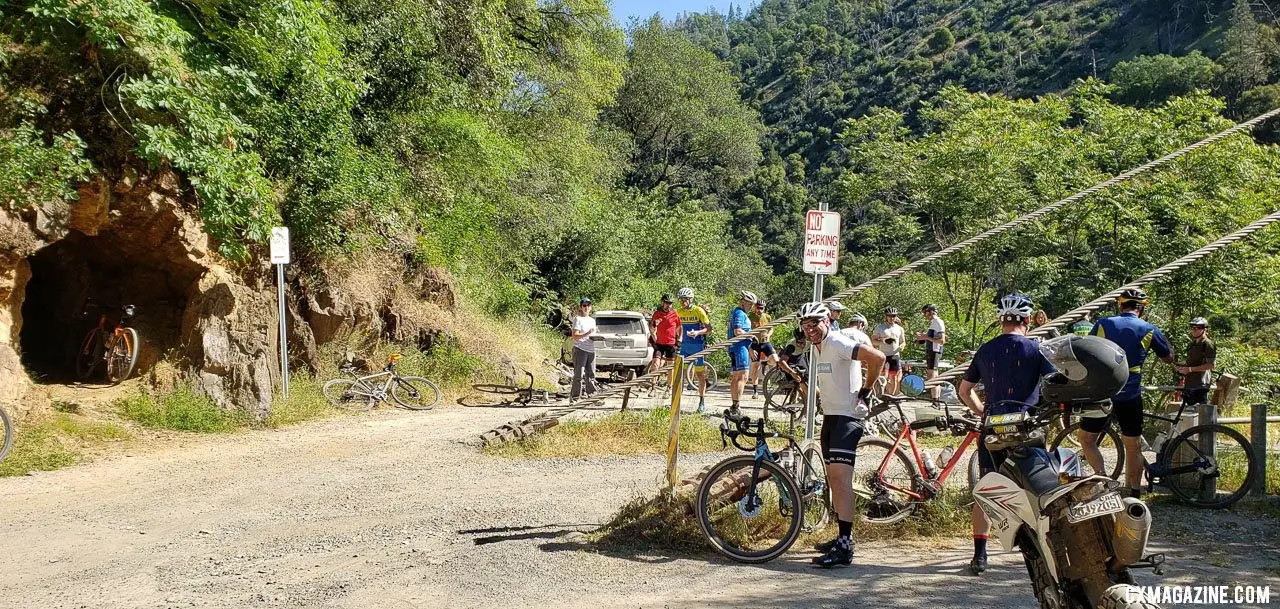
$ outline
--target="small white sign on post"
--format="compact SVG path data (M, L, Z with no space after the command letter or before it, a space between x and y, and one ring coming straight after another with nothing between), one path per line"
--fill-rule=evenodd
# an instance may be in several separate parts
M284 264L290 264L289 237L289 231L287 227L273 227L271 232L270 245L270 260L277 268L279 332L280 358L282 379L282 392L284 397L288 397L289 391L288 387L289 381L286 315Z
M288 227L273 227L271 231L270 246L270 260L272 264L290 264L289 231Z
M839 213L815 210L808 210L806 217L806 225L802 266L803 272L808 274L831 275L837 273L840 245L840 229L841 217Z

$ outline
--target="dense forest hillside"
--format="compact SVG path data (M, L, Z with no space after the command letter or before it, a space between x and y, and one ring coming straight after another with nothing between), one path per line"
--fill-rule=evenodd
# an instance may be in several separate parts
M719 316L736 289L753 289L785 309L806 297L808 278L797 272L801 217L821 199L845 215L845 256L835 290L1220 130L1238 118L1280 105L1276 19L1266 2L1219 0L1032 2L1025 0L766 0L753 9L618 24L602 0L265 0L20 0L0 6L0 197L14 215L50 199L74 202L94 175L118 182L169 169L181 176L180 194L231 265L261 260L268 227L281 222L294 230L303 275L332 260L375 254L383 264L449 270L465 302L493 318L539 319L581 294L609 306L640 308L686 284L695 287ZM1264 129L1258 139L1238 136L1041 224L865 296L858 308L948 303L959 343L979 335L997 291L1026 290L1055 314L1275 208L1279 157ZM1264 377L1277 356L1279 239L1271 231L1153 288L1161 299L1154 312L1173 327L1200 313L1231 337L1264 336L1236 354Z

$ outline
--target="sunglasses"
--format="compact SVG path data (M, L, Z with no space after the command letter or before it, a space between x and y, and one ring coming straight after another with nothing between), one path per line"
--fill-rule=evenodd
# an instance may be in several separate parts
M822 320L814 319L806 319L800 321L799 325L804 328L813 328L819 326Z

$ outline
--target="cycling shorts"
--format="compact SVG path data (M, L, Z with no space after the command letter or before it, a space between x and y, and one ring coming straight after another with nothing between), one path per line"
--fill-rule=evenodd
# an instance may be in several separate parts
M772 357L776 354L776 350L771 343L766 341L767 342L756 342L751 345L751 350L768 357Z
M1091 433L1101 433L1105 428L1108 421L1114 418L1119 426L1123 436L1132 437L1137 437L1142 435L1144 425L1143 416L1143 405L1141 396L1130 399L1113 399L1112 411L1108 417L1100 417L1080 418L1081 430Z
M886 355L886 368L889 375L895 375L901 371L901 361L899 355Z
M731 363L730 370L735 372L749 369L751 361L748 349L746 345L736 345L731 347L727 350Z
M655 355L663 359L674 359L676 351L676 345L673 344L669 345L655 344L654 347L655 351Z
M820 443L824 460L829 464L838 463L854 466L857 446L864 432L864 424L862 420L843 415L824 415L820 438Z
M925 355L925 368L928 370L936 370L941 359L941 353L929 350Z

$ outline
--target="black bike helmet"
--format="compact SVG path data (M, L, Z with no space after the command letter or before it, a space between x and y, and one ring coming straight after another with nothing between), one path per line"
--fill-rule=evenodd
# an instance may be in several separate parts
M1140 305L1145 305L1149 303L1149 297L1145 291L1139 288L1129 288L1122 291L1117 298L1118 304L1122 306L1130 302L1135 302Z
M673 296L669 293L664 293L661 297L661 302L670 304L674 302Z
M931 303L923 306L921 309L922 312L932 312L936 313L938 309L938 305Z
M1114 396L1127 382L1129 374L1127 356L1118 345L1102 337L1069 334L1061 337L1041 342L1040 350L1059 372L1043 381L1041 391L1044 401L1055 403L1076 403L1101 402Z

